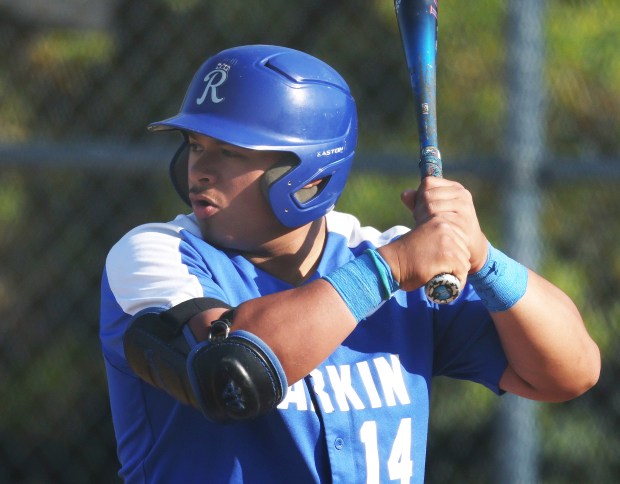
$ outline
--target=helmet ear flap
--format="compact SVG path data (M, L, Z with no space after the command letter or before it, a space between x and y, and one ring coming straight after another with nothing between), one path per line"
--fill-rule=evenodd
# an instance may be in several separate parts
M265 172L261 180L261 188L265 197L269 200L269 190L272 185L299 164L300 162L299 158L292 153L286 153L281 160ZM319 193L324 183L320 183L309 187L305 187L298 190L294 193L294 197L298 200L299 203L305 203L309 201Z
M299 158L292 153L283 153L282 158L265 172L262 177L260 182L262 191L267 200L270 200L269 191L272 185L299 164Z
M187 137L185 137L184 141L177 150L171 161L169 168L169 174L175 190L186 204L192 206L189 198L188 175L189 145Z
M291 154L285 154L282 159L266 170L261 179L260 183L263 194L269 199L269 190L273 183L274 183L290 171L298 164L298 160Z

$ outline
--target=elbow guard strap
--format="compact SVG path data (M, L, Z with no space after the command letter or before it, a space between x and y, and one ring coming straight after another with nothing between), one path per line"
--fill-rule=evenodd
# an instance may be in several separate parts
M285 397L287 386L287 379L279 361L270 348L254 334L239 330L221 338L213 338L194 347L187 358L187 369L190 381L200 407L205 417L218 423L231 423L259 417L275 408Z

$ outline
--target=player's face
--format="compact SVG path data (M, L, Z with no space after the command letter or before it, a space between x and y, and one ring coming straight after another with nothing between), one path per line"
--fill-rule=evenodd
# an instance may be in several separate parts
M283 154L276 152L251 150L228 144L207 136L191 133L189 137L190 151L188 165L189 196L203 236L207 241L217 246L251 252L272 239L286 232L286 228L278 222L261 190L260 180L266 170L278 161Z

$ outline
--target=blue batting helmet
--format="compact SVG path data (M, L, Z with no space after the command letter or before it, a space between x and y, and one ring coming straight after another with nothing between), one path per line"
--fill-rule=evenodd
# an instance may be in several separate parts
M265 192L273 211L281 223L289 227L297 227L319 218L332 209L343 190L351 167L357 140L357 116L355 103L347 83L333 68L313 56L288 48L264 45L250 45L225 50L208 59L196 73L187 91L179 113L175 116L149 125L150 130L178 130L206 135L231 144L250 149L283 151L294 154L289 160L268 171L263 179ZM177 152L171 163L170 172L174 186L183 199L188 202L186 141ZM303 187L317 180L323 181L312 189Z

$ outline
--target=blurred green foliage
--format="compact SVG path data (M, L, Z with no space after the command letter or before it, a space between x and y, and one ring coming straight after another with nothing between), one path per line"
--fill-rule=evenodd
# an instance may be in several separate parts
M337 67L353 88L360 111L360 153L413 153L417 149L408 81L391 1L387 0L343 1L314 0L249 2L241 0L138 0L118 2L115 23L107 30L93 31L17 24L5 16L0 21L0 143L29 143L46 138L60 143L77 139L145 141L145 123L175 113L193 70L207 54L234 44L255 42L280 43L312 52ZM98 283L106 251L127 229L144 221L169 219L181 208L163 174L114 174L42 169L0 169L0 311L3 315L0 343L0 395L5 395L0 420L0 461L23 463L24 473L0 477L42 483L50 476L61 476L63 464L51 465L54 458L73 460L80 447L87 447L91 461L75 465L69 482L109 482L110 466L116 466L97 336ZM604 375L597 388L571 403L540 406L544 482L611 482L620 474L619 393L613 382L620 371L620 302L615 292L620 283L619 219L620 196L613 181L545 185L542 218L544 253L540 271L569 293L582 309L586 323L604 353ZM586 156L591 163L620 154L620 55L620 5L614 0L554 0L547 2L546 35L547 122L549 153ZM482 0L472 3L442 1L440 15L438 69L438 108L443 158L457 160L468 154L501 154L502 128L506 109L504 40L506 1ZM467 383L438 380L434 393L429 454L429 482L489 482L490 438L497 399L481 387ZM417 184L417 177L354 171L338 207L381 229L412 222L397 194ZM474 194L482 225L492 241L501 239L501 182L466 176L462 180ZM98 465L109 470L96 478L87 469ZM33 474L31 461L48 464ZM120 195L137 193L130 203Z

